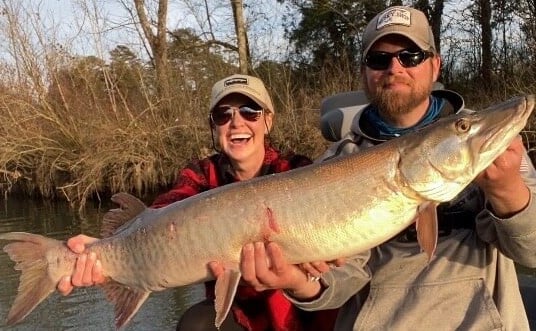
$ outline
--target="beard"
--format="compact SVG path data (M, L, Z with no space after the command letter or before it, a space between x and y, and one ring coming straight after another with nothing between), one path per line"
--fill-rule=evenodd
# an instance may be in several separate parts
M410 113L418 106L428 99L432 90L432 84L423 84L423 81L418 82L402 77L393 77L391 76L382 78L377 84L375 91L371 90L368 85L366 79L363 74L363 84L365 93L371 104L376 106L381 116L388 120L391 120L395 119L401 115ZM410 86L410 92L393 91L385 88L388 84L396 82Z

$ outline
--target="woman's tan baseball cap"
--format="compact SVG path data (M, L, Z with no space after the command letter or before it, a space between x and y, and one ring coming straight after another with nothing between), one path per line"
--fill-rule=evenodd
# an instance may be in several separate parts
M229 94L238 93L246 96L250 98L263 108L264 110L274 114L274 107L270 96L263 82L259 78L247 75L236 74L225 78L215 83L212 90L210 106L209 110L212 111L219 101Z

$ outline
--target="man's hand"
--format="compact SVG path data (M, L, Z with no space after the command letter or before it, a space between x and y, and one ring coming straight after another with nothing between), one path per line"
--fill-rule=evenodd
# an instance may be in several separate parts
M99 239L82 235L78 235L67 240L67 245L71 250L79 255L77 259L75 269L72 275L63 277L60 281L57 286L58 291L64 296L70 294L75 287L90 286L102 283L106 280L102 272L102 265L93 252L89 254L84 253L86 245L92 243Z
M345 262L345 258L340 258L335 260L329 261L319 261L303 263L299 265L301 269L309 275L313 277L320 277L324 273L329 271L333 266L338 267L342 266Z
M510 145L507 150L496 158L493 163L478 176L475 181L484 191L488 200L491 204L495 215L502 218L507 218L512 216L526 207L530 199L530 192L523 180L519 171L524 150L521 137L519 135Z

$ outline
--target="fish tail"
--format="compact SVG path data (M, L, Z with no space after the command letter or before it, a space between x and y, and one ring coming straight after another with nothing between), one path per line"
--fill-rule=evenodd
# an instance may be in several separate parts
M56 272L50 272L50 267L46 256L48 251L51 249L64 247L63 242L42 236L23 232L12 232L8 233L0 234L0 240L11 240L12 242L4 246L3 250L6 252L12 261L16 262L15 269L22 272L18 289L18 293L10 310L6 322L8 326L22 321L34 308L54 291L62 275ZM56 274L57 279L52 279L52 274Z

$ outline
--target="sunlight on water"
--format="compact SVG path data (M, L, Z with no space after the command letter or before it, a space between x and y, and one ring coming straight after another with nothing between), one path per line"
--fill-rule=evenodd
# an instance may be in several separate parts
M0 252L0 330L96 330L115 330L113 307L105 298L103 292L97 288L83 288L75 291L66 298L55 293L43 302L21 323L9 328L4 325L4 320L15 297L18 284L19 272L13 269L14 264L5 253ZM23 231L41 234L58 239L65 239L76 234L83 233L94 236L98 236L102 215L111 206L105 206L100 209L95 206L88 206L83 216L76 211L69 208L67 204L54 204L11 199L0 202L0 233L15 231ZM172 289L152 294L140 309L126 329L127 331L164 330L175 330L176 324L182 313L194 303L203 300L204 290L202 284L180 288Z

